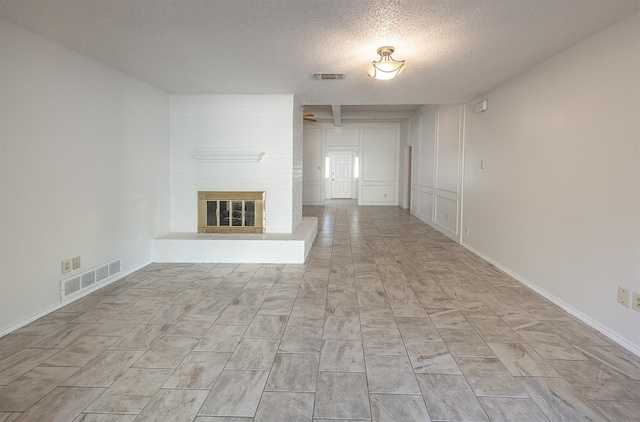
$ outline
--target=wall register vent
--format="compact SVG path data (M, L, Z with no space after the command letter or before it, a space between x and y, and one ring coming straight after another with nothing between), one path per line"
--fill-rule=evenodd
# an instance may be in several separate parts
M121 271L121 259L116 260L108 263L61 281L60 289L61 295L61 301L65 301L72 297L75 297L84 291L90 288L94 288L97 286L113 279L113 277Z

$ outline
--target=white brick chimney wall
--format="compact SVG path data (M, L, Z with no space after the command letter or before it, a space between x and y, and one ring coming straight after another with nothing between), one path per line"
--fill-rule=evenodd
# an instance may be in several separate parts
M291 233L302 219L302 152L302 120L293 95L171 95L171 232L197 232L197 191L266 191L266 233ZM265 153L264 159L256 163L205 163L194 158L193 153L198 151L237 153Z

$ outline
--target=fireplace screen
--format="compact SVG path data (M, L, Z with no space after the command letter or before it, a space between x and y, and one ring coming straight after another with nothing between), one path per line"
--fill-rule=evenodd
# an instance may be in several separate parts
M199 191L198 196L198 233L265 233L265 192L215 192Z

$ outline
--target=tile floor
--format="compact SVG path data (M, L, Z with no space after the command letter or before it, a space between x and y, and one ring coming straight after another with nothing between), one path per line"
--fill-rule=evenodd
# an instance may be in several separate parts
M0 422L13 421L311 421L360 420L383 421L640 421L640 359L409 215L396 207L356 207L351 201L337 201L321 207L305 207L305 214L320 218L319 235L306 265L153 264L0 339Z

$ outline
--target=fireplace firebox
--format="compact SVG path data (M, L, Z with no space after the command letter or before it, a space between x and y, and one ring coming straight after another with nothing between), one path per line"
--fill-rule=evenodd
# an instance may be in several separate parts
M198 233L264 233L266 225L265 216L265 192L229 191L198 191Z

